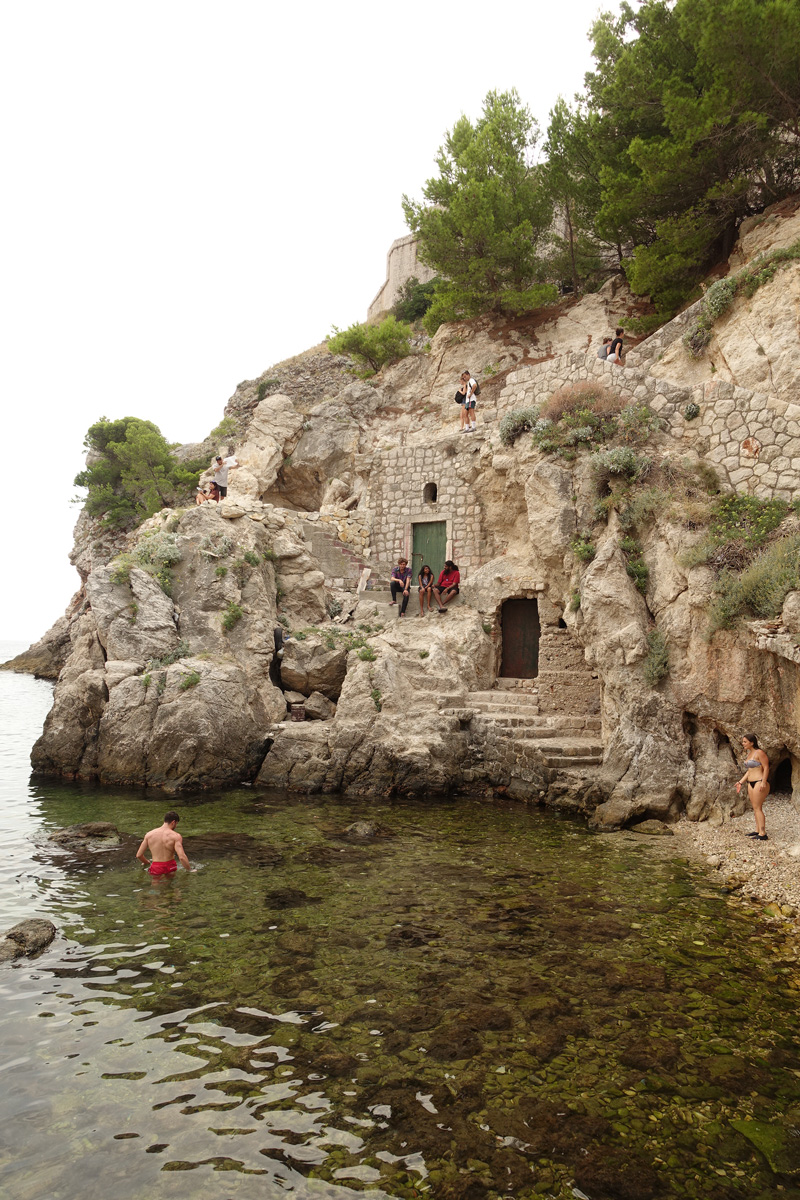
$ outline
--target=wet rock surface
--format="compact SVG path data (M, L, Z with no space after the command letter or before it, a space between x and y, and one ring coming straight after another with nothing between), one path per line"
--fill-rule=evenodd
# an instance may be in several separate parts
M51 922L44 919L28 919L17 924L0 936L0 962L9 961L24 956L35 956L48 946L55 936L57 927Z

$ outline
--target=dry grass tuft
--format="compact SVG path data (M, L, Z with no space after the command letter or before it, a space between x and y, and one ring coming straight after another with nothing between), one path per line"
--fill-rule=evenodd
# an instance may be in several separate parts
M553 393L543 404L540 411L540 416L554 422L558 421L565 415L588 409L600 416L620 414L626 403L617 395L602 385L585 381L577 383L567 385Z

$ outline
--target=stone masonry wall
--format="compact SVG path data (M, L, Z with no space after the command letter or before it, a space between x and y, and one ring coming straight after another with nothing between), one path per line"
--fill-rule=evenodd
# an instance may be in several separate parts
M380 563L393 564L401 554L410 559L412 547L412 525L418 522L445 521L447 526L447 553L458 565L464 579L475 568L492 556L493 548L486 536L482 508L476 501L474 490L455 473L451 443L447 441L441 448L435 446L399 448L375 453L369 473L369 489L368 506L373 518L371 553ZM437 500L432 503L423 500L425 485L436 483Z
M679 386L632 367L618 367L586 354L572 353L510 373L498 399L497 416L541 402L560 387L585 380L598 380L618 391L625 400L647 403L662 419L664 432L675 441L677 450L691 450L714 466L721 477L737 491L764 497L791 500L795 495L800 464L800 405L715 380L693 387ZM700 415L688 421L684 414L689 403L698 404Z
M368 321L378 320L397 302L401 288L408 279L416 277L420 283L425 283L434 277L435 272L417 259L417 240L412 233L393 242L387 255L387 275L386 280L370 305L367 316Z

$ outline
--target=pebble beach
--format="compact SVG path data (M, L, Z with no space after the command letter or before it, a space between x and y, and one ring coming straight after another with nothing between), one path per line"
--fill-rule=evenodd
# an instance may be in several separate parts
M679 848L691 859L701 862L721 876L720 881L749 900L762 904L779 906L784 917L797 917L800 912L800 810L794 806L790 793L778 793L769 796L764 808L768 841L763 843L746 835L756 830L752 811L717 825L707 822L693 822L683 819L670 827L675 838L671 848Z

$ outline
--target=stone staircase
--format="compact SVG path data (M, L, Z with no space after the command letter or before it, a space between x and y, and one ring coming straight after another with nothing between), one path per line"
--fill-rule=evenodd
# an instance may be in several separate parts
M490 691L473 692L465 697L459 696L459 706L452 705L449 695L440 697L440 711L463 720L466 708L496 737L513 739L517 751L538 751L548 767L561 770L584 770L600 766L603 758L603 745L601 737L601 719L597 716L572 716L555 713L543 714L540 708L538 691L535 687L513 688L500 686Z

